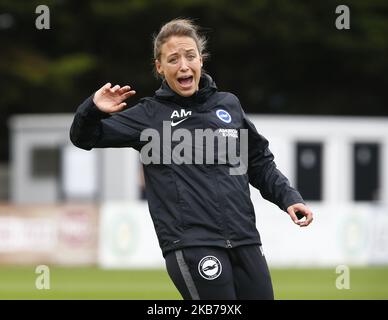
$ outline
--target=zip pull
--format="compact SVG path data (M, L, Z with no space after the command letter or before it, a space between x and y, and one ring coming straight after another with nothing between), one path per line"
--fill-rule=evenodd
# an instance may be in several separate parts
M230 240L226 240L226 247L228 248L232 248L232 244L231 244Z

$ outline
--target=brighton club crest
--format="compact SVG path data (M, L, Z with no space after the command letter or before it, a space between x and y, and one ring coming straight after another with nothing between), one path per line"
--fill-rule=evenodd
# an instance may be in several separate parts
M207 256L203 258L199 262L198 266L198 270L201 276L207 280L213 280L217 278L218 278L222 271L222 266L220 262L216 257L212 256Z

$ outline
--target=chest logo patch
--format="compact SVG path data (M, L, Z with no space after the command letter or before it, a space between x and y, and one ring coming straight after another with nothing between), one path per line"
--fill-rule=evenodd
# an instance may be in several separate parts
M179 114L178 110L174 110L171 116L171 126L173 127L186 120L192 115L192 111L186 111L185 109L181 109Z
M221 120L226 123L230 123L232 120L232 118L230 114L226 111L222 109L218 109L216 112L217 117Z

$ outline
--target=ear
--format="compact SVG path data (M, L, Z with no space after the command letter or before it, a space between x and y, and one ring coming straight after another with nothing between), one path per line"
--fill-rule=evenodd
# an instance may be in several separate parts
M161 75L162 75L164 74L162 66L159 60L155 60L155 64L157 72Z
M200 57L200 61L201 69L203 66L203 60L201 55Z

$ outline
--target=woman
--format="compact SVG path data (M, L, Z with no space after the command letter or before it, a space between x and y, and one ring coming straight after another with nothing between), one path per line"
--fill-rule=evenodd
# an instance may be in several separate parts
M149 142L144 133L151 128L158 134L162 142L159 152L159 161L143 163L149 208L169 275L184 299L274 299L270 275L261 247L260 237L255 225L255 215L249 192L249 183L259 189L264 198L274 203L287 213L296 224L302 227L308 226L312 220L312 213L296 190L291 187L287 179L276 167L266 139L258 133L246 116L237 97L230 93L218 91L213 79L202 70L206 40L197 33L197 28L190 20L178 19L164 25L154 40L154 56L156 73L163 79L160 89L156 91L154 96L141 99L135 106L127 109L124 101L137 93L128 86L106 84L79 106L72 125L70 134L71 140L76 146L86 150L105 147L132 147L141 152L143 157L149 154L143 149ZM230 169L237 166L231 160L190 163L173 161L179 155L171 148L179 145L179 140L170 138L184 129L188 132L196 134L199 129L208 129L238 141L242 139L241 131L247 133L247 170L232 175ZM203 146L202 141L192 146L189 153ZM216 143L211 151L215 159L219 149ZM298 212L307 219L299 221L296 215Z

